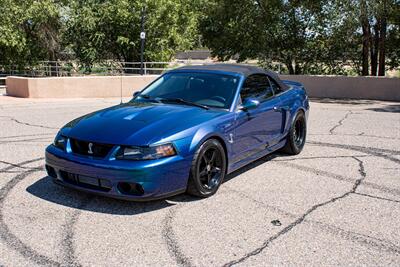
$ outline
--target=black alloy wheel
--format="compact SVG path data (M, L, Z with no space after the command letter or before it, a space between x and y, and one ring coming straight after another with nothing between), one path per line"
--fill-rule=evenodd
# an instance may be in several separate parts
M210 139L201 145L195 154L188 183L187 192L190 194L201 197L208 197L212 195L217 191L225 176L227 163L224 149L220 143L220 142L214 139Z
M297 155L298 154L303 150L306 140L307 128L305 116L303 112L301 111L302 112L298 112L292 124L286 139L286 143L285 147L283 147L282 151L289 154L293 155Z

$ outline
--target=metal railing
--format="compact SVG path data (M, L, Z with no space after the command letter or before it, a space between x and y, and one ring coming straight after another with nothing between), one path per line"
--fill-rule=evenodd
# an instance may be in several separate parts
M88 66L84 66L76 61L41 61L36 64L31 66L21 67L17 65L2 65L0 62L0 77L13 76L44 77L52 76L53 77L78 76L95 75L141 75L141 62L124 62L107 60ZM167 70L186 65L197 65L205 62L196 62L189 60L178 60L170 62L143 62L143 69L144 75L156 74L160 74Z

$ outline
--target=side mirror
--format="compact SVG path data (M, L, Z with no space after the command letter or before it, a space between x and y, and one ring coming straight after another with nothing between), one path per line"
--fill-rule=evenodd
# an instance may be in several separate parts
M135 97L139 95L140 93L140 91L137 91L133 93L133 97Z
M240 110L244 110L245 111L257 108L260 104L260 101L254 98L246 98L243 103L239 108Z

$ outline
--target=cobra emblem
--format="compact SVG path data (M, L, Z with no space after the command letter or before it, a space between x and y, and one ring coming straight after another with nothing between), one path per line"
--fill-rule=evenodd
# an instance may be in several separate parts
M92 147L93 149L93 143L89 143L88 146L88 154L93 154L93 152Z

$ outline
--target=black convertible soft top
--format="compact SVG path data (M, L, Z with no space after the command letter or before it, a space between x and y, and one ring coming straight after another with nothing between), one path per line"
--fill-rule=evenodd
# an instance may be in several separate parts
M278 75L274 72L267 70L254 66L242 64L207 64L203 65L197 65L187 66L181 67L175 70L207 70L220 71L236 73L241 74L246 77L250 75L257 74L265 74L276 81L278 83L282 90L286 90L290 88L281 81Z

